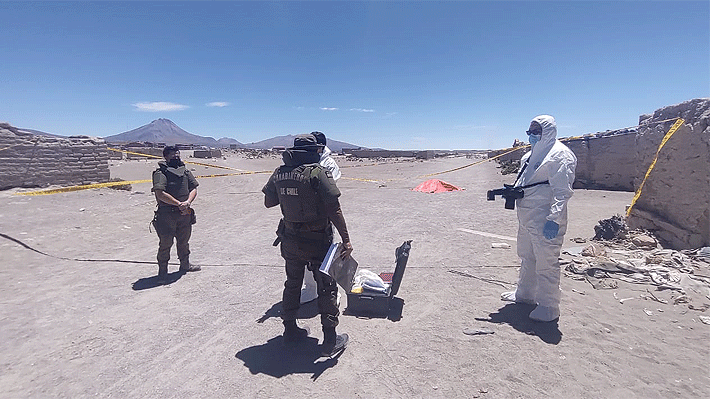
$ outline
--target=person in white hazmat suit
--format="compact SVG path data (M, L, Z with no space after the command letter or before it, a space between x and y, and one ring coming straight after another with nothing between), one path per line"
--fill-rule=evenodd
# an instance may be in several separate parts
M560 317L559 307L561 292L559 286L561 274L559 260L560 253L567 227L567 204L573 193L573 185L577 160L573 152L556 138L557 130L554 118L548 115L540 115L533 119L527 132L531 148L521 159L521 169L514 186L524 188L524 197L516 200L519 228L517 238L517 251L521 261L518 284L515 291L502 293L501 298L508 301L537 305L529 315L531 319L544 322L554 321Z
M325 136L322 132L315 131L311 133L315 137L318 144L322 144L323 146L320 159L319 164L332 174L333 179L337 181L340 177L341 173L337 164L331 156L332 151L326 145L327 140ZM317 286L312 273L307 270L305 270L303 287L302 285L300 304L303 304L314 300L318 297ZM338 302L339 304L340 293L338 293Z

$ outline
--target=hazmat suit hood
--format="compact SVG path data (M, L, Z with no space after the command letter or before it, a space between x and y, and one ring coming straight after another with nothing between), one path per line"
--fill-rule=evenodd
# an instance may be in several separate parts
M324 145L323 151L321 154L321 159L323 159L331 155L332 153L332 152L327 145L325 147Z
M547 155L555 144L557 135L557 131L555 119L549 115L539 115L530 122L537 122L542 128L542 135L540 139L535 145L531 146L531 150L522 157L521 162L521 168L527 161L527 166L522 177L521 185L533 183L532 177L535 172L540 166Z

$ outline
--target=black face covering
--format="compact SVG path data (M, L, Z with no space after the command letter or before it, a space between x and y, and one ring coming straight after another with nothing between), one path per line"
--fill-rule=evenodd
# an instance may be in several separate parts
M167 163L169 167L176 168L182 165L181 159L179 158L171 158Z

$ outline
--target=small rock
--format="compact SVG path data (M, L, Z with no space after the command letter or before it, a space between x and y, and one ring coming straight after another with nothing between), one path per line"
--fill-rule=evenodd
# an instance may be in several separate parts
M633 237L631 240L632 244L633 244L639 248L644 249L654 249L658 246L656 240L652 237L645 234L644 234Z

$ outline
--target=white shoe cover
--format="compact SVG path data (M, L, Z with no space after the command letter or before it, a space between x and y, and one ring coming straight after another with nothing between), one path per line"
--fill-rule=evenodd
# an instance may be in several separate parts
M506 301L518 303L523 303L535 305L536 304L534 300L521 298L517 298L516 295L516 291L511 291L507 292L503 292L501 295L501 300Z
M558 319L560 315L560 312L558 307L537 306L534 310L530 313L529 318L536 321L545 322L549 322Z

